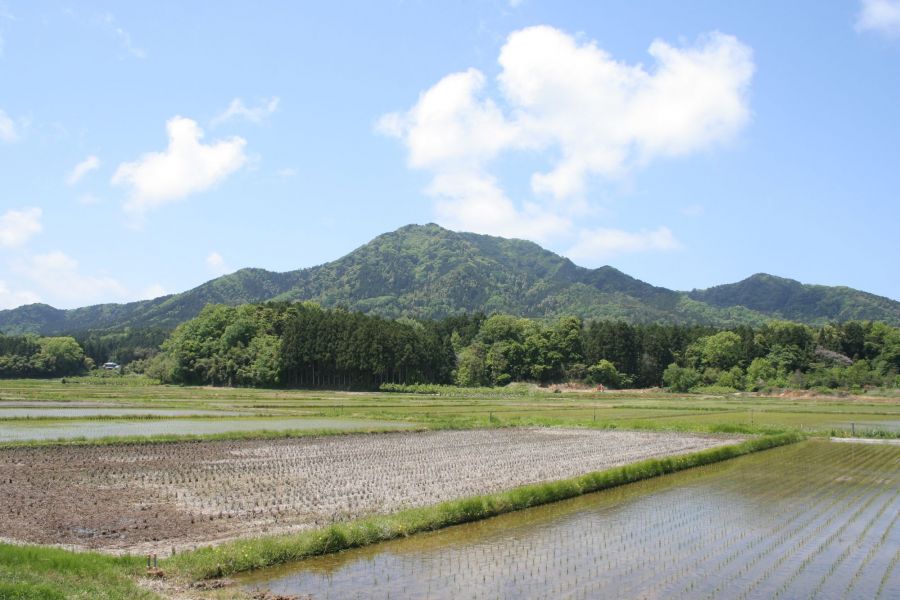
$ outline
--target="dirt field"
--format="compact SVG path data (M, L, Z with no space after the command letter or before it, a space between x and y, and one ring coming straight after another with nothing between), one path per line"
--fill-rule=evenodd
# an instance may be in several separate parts
M496 429L483 430L351 435L258 441L194 442L133 445L28 448L0 450L0 538L117 551L162 553L240 536L288 531L467 496L498 491L523 484L565 478L653 457L694 451L739 441L693 434L562 429Z

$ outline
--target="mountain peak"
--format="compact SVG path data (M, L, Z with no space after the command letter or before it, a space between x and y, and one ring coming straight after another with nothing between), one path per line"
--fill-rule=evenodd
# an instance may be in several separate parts
M760 323L773 318L785 318L810 323L855 319L881 320L900 326L900 302L843 287L814 286L760 272L739 282L685 293L651 285L609 266L587 269L530 241L448 230L434 223L407 225L378 236L337 260L314 267L280 274L251 267L217 278L185 292L141 302L99 305L63 311L40 303L0 312L0 331L54 333L82 330L148 326L171 327L196 315L208 303L236 304L256 302L313 300L325 306L339 306L387 317L437 318L476 311L544 318L571 315L594 319L614 318L637 322L673 322L728 326Z

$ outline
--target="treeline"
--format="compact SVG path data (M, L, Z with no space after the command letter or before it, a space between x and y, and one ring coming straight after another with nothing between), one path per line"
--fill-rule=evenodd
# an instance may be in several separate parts
M454 384L467 387L500 386L517 381L549 383L568 381L618 388L665 386L680 391L709 387L738 390L772 387L823 387L900 386L900 330L880 323L854 322L817 328L789 322L773 322L757 328L741 327L724 331L709 327L672 325L634 325L613 321L584 322L569 316L550 323L505 315L465 315L434 321L390 320L339 309L324 309L313 303L270 303L237 307L209 306L196 318L178 327L162 346L163 352L150 363L149 374L173 383L248 386L324 387L374 389L383 384Z
M300 386L305 387L376 388L383 383L442 383L450 380L455 358L447 336L439 334L439 323L407 320L391 320L340 310L327 310L314 303L269 303L262 305L244 305L237 307L207 306L198 317L179 326L163 345L163 352L149 366L147 373L164 381L177 383L246 386Z
M878 322L851 322L829 325L816 329L800 324L782 321L769 323L757 329L745 328L719 332L698 338L664 372L663 383L675 391L688 391L711 386L728 390L758 390L770 387L852 389L868 387L900 387L900 329Z
M0 377L42 377L74 374L110 360L126 365L125 372L146 373L165 382L195 385L376 389L385 384L424 384L494 387L520 381L541 383L573 382L617 388L666 386L676 391L707 390L758 390L768 388L829 388L900 387L900 329L877 322L849 322L816 328L784 321L724 330L702 326L648 324L634 325L617 321L584 321L572 316L548 322L502 315L471 314L436 320L387 319L341 309L325 309L314 303L265 303L233 307L211 305L170 333L160 329L76 334L76 338L0 337Z
M31 377L38 378L76 375L90 370L94 365L93 361L85 356L83 349L74 338L65 336L57 337L40 337L31 335L21 336L7 336L0 333L0 378L24 378Z

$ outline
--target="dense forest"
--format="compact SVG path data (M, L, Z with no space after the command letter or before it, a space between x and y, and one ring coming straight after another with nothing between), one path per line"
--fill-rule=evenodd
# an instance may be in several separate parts
M93 368L95 363L85 355L83 349L73 337L6 336L0 335L0 378L55 377L79 374Z
M900 329L879 322L853 321L816 327L785 321L772 321L757 327L743 326L725 329L696 325L636 324L607 320L585 322L577 317L562 317L551 321L477 313L435 320L389 319L341 309L328 309L311 302L296 303L280 302L237 306L210 305L171 332L160 329L128 329L117 332L88 332L70 337L0 336L0 377L45 377L77 374L110 359L126 365L124 372L145 373L164 382L195 385L377 389L385 384L453 384L461 386L499 386L522 381L541 384L572 382L616 388L665 386L676 391L722 391L782 388L857 389L867 387L900 387Z

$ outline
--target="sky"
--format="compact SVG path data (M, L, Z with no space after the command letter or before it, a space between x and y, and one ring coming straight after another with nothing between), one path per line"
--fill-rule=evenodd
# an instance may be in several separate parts
M334 260L382 233L410 224L435 222L451 229L530 239L589 268L608 264L654 285L686 290L733 282L762 271L811 283L850 286L900 300L900 0L613 1L501 0L324 2L73 2L0 0L0 309L41 301L60 308L143 299L185 290L244 266L286 271Z

